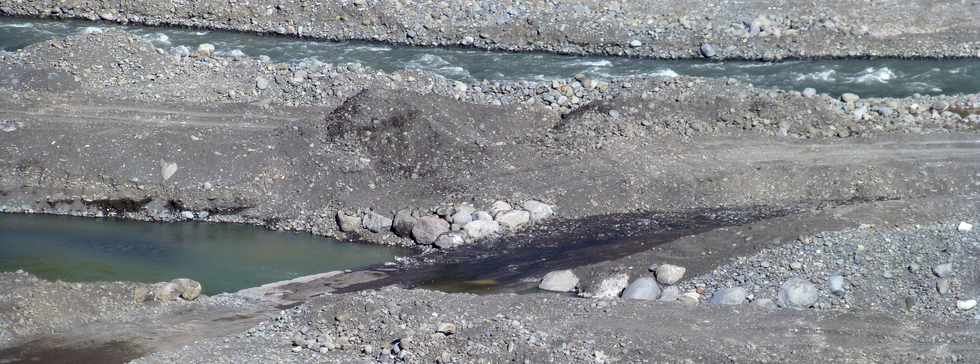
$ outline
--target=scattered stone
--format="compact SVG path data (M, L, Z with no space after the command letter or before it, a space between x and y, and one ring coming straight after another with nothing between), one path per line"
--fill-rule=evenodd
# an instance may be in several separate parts
M193 212L191 211L186 211L186 210L180 212L180 216L184 219L190 220L195 218L195 216Z
M649 300L657 300L661 295L661 290L655 279L648 277L642 277L629 284L622 293L622 298L626 299Z
M970 310L976 307L977 305L977 300L973 299L969 299L971 300L959 300L957 303L957 308L961 310L966 311Z
M591 286L587 291L580 294L583 297L598 298L602 299L619 297L620 295L627 286L629 282L629 277L627 273L620 273L609 277L604 278L597 283Z
M209 43L203 43L198 46L196 53L198 57L210 57L214 55L215 50L215 46Z
M735 287L731 288L726 288L715 291L710 300L709 303L713 304L728 305L737 305L745 302L748 294L744 288L740 287Z
M841 99L842 101L848 104L852 104L858 101L860 98L857 94L851 93L846 93L842 94Z
M173 162L168 162L164 160L160 160L161 174L164 182L169 179L177 172L178 168L177 163Z
M202 285L197 281L186 278L178 278L169 282L175 285L180 297L186 300L193 300L200 296L202 289Z
M842 297L846 294L845 280L842 276L838 274L834 274L828 279L828 283L830 288L831 293L837 296Z
M953 268L952 263L946 263L938 265L933 268L933 272L937 277L944 278L951 276L953 272Z
M263 77L257 77L256 80L256 88L260 90L266 90L269 86L269 81L267 78Z
M943 278L945 279L939 279L936 284L936 288L937 292L941 295L947 295L950 291L951 285L949 281L950 280Z
M361 224L361 217L353 215L350 215L341 210L338 210L336 216L337 223L340 231L345 232L352 232L356 231L360 228Z
M548 218L552 216L554 212L552 206L539 201L531 200L523 203L523 208L530 213L530 220L533 225Z
M559 270L550 272L544 276L538 287L539 289L557 292L573 292L579 284L579 278L570 270Z
M672 285L681 280L686 272L686 268L670 264L663 264L656 267L655 273L657 281L665 285Z
M456 232L448 232L450 233L445 233L439 236L434 243L435 246L441 249L452 249L462 245L465 243L465 239L462 233Z
M411 210L407 209L403 209L398 211L393 219L392 228L397 235L401 237L410 237L413 228L417 221L416 217L413 215Z
M644 44L640 41L635 39L629 42L629 46L633 48L641 47Z
M795 261L791 263L790 262L790 267L793 271L794 270L798 271L803 269L803 265L801 262Z
M803 309L811 307L816 301L818 297L818 292L816 287L810 282L800 278L791 278L781 286L777 299L780 306L788 308L799 309Z
M440 235L450 231L450 226L448 222L437 216L431 215L419 218L412 229L412 236L418 244L428 245L433 244Z
M700 47L699 51L700 51L701 56L708 59L715 58L717 54L714 48L711 44L705 43L703 43Z
M972 231L973 227L973 225L969 223L964 222L960 222L958 225L957 230L960 232L968 232Z
M512 231L516 230L528 224L531 219L531 215L528 211L518 210L513 210L500 213L496 215L495 219L502 228Z
M362 218L362 227L372 232L377 233L385 232L391 230L393 223L393 219L377 213L373 211L367 211Z
M492 236L496 234L500 231L500 226L498 222L491 220L477 219L479 220L472 221L464 225L463 230L469 240L477 240Z
M447 336L455 334L457 332L457 328L455 324L449 323L440 323L437 328L436 332Z
M813 88L805 88L802 93L802 96L807 98L811 98L816 96L817 95L817 91Z

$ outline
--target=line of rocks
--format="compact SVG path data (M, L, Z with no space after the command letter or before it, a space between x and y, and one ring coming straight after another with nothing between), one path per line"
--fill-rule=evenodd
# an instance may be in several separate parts
M374 210L358 211L338 209L336 216L338 228L341 232L363 234L369 233L378 234L392 233L404 239L410 239L417 246L433 246L440 249L451 249L480 240L518 231L528 226L536 224L553 216L555 208L551 205L535 200L524 201L518 209L506 201L498 200L486 210L479 210L470 204L461 204L433 209L402 209L390 214L383 214Z
M896 301L903 311L957 317L974 314L980 287L957 277L975 276L976 269L969 259L972 255L963 251L980 248L980 241L972 230L972 224L961 222L955 229L959 236L949 235L949 227L911 229L913 234L924 233L930 240L907 237L908 233L884 234L885 245L873 252L861 243L848 243L848 237L860 236L856 241L865 241L874 228L867 226L853 233L828 234L822 237L802 237L794 243L763 251L758 254L718 268L713 272L681 283L686 268L671 264L652 265L648 270L654 274L633 279L626 273L618 273L596 278L594 282L584 282L571 270L551 271L541 279L537 288L548 291L577 293L579 297L609 299L616 298L697 304L701 302L723 305L736 305L749 303L768 309L892 309ZM919 250L928 248L940 245L943 255L956 254L965 259L940 258L943 262L926 269L921 267L928 261L936 261L937 255ZM902 255L895 251L890 236L897 240L915 239L918 246ZM895 276L901 274L887 269L894 269L896 260L902 261L902 269L910 276L905 279ZM826 248L831 241L853 246L843 249ZM863 264L884 272L867 272L859 266ZM945 243L935 243L936 238Z

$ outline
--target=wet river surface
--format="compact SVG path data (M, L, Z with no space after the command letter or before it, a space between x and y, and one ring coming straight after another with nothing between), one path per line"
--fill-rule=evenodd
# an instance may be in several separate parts
M390 261L395 257L413 254L411 250L364 244L347 243L303 233L271 231L255 226L188 222L168 224L60 216L0 214L0 272L22 269L49 280L80 281L129 281L152 282L165 281L178 277L186 277L201 281L206 293L230 292L271 282L290 279L305 275L344 269L355 269Z
M256 57L264 55L276 62L298 63L357 63L384 71L415 69L430 71L451 79L471 82L483 80L514 80L545 81L553 79L569 79L580 72L602 80L638 76L674 77L679 75L717 78L722 77L733 78L759 86L796 90L812 87L819 92L834 95L851 92L867 97L902 97L914 95L965 94L980 92L980 59L946 60L851 59L841 60L806 60L775 62L710 62L698 60L671 61L620 57L585 57L535 53L516 53L456 48L423 48L360 42L330 42L233 32L157 27L142 27L90 22L42 20L0 17L0 50L12 52L37 42L80 32L98 32L110 28L120 28L137 34L162 49L171 51L179 47L187 47L192 50L202 43L214 44L219 55L241 54Z

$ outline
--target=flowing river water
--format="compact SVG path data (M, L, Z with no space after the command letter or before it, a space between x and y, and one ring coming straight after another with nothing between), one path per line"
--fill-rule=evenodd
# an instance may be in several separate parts
M566 79L580 73L603 79L643 76L673 77L677 76L724 77L733 78L759 86L791 90L802 90L808 87L833 95L851 92L867 97L904 97L913 95L968 94L980 91L980 59L944 60L856 59L830 60L802 60L775 62L712 62L697 60L670 61L638 58L569 56L540 53L516 53L457 48L423 48L360 42L330 42L233 32L157 27L144 27L76 21L57 21L0 17L0 51L12 52L37 42L80 32L98 32L110 27L124 29L139 35L160 48L168 51L181 46L194 50L201 43L215 44L218 55L268 56L272 61L291 63L357 63L387 72L409 68L430 71L451 79L469 82L484 80L537 80Z

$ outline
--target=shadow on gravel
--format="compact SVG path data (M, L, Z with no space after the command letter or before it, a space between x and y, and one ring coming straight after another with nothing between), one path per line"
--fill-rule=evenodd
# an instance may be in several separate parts
M17 363L43 363L47 364L70 363L103 363L107 364L120 363L125 363L140 357L145 354L143 349L137 345L122 341L114 341L106 343L94 343L80 347L65 345L51 339L39 339L14 347L0 350L0 364Z
M562 221L539 226L518 234L487 243L464 247L450 252L417 256L415 262L402 267L388 269L376 266L373 270L386 272L386 278L340 288L337 292L348 292L394 285L434 289L447 292L491 293L528 291L536 285L537 281L531 280L553 270L566 269L625 257L683 237L724 227L741 225L802 212L869 201L837 201L801 203L782 208L760 206L740 209L706 209L681 212L616 214L571 221Z

